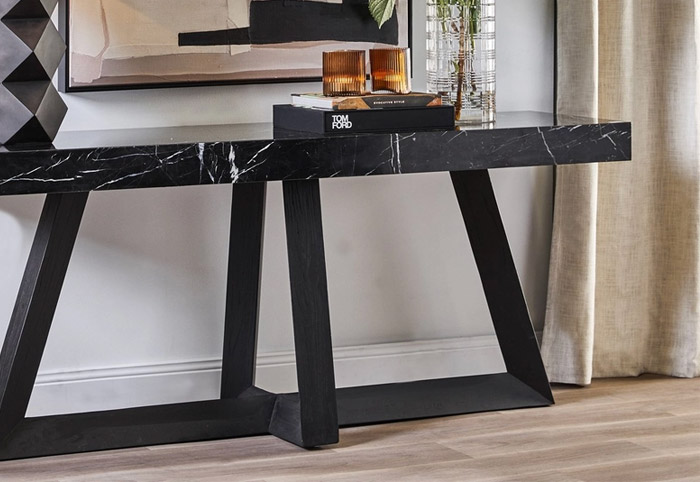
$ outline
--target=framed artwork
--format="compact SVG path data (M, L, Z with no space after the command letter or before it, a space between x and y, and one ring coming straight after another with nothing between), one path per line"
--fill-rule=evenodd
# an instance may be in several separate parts
M66 92L202 85L308 81L320 79L323 50L366 49L387 46L407 47L410 43L410 0L399 0L393 17L379 29L369 13L367 0L63 0L60 14L61 24L68 46L61 86Z

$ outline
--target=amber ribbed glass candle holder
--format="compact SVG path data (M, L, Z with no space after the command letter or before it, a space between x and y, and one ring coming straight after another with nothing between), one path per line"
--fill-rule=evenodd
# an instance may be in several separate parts
M393 49L370 49L371 76L372 80L372 91L388 91L403 94L408 94L411 90L409 74L410 70L408 49L402 48L397 48Z
M339 51L323 52L323 94L326 96L342 96L361 95L366 93L366 81L365 52L358 50L343 50Z

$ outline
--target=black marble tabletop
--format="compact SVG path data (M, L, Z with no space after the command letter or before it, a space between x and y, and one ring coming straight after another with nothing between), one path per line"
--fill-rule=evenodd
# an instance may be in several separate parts
M631 123L530 112L498 113L496 124L451 130L369 134L322 134L273 131L272 124L249 124L71 132L59 133L53 145L0 147L0 195L33 193L70 192L242 182L252 182L467 170L522 166L554 165L629 160L631 156Z

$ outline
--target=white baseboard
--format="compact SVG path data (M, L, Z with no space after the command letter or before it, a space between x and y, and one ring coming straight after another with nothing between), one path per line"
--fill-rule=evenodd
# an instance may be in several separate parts
M32 395L28 416L52 414L91 411L157 404L213 399L218 396L221 359L211 359L176 363L92 369L68 372L40 373ZM503 372L505 369L495 335L334 348L336 378L338 386L350 386ZM258 355L257 386L276 392L296 391L296 377L293 351L262 354Z

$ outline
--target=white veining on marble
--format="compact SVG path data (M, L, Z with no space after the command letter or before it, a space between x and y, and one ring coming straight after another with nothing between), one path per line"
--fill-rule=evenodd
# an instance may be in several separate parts
M463 135L466 137L467 136L467 132L465 131L457 131L450 139L447 143L448 144L455 140L459 138Z
M604 133L603 138L604 138L608 139L615 147L617 147L617 143L615 143L615 142L610 136L611 133L609 132L605 134Z
M271 142L258 151L251 158L246 164L247 165L253 163L258 156L259 155L263 152L270 148L274 143L275 142Z
M19 177L12 180L17 181L35 182L46 183L53 183L68 182L72 182L76 180L74 177L70 178L33 178Z
M200 164L199 169L199 177L201 183L204 166L204 148L205 144L203 143L198 143L197 150L197 156L199 160Z
M0 186L1 186L7 183L14 181L22 180L22 178L25 178L41 169L41 166L27 172L21 173L9 178L4 180L0 182Z
M102 153L106 151L108 152L107 149L97 149L93 152L95 153L93 161L95 162L110 161L115 161L125 159L130 160L136 157L145 157L152 158L154 153L145 151L141 152L131 152L123 155L112 157L102 157Z
M234 146L230 146L230 150L228 155L228 159L230 166L230 173L231 181L234 183L238 182L240 174L238 168L235 163L236 156L235 153Z
M97 186L94 190L98 190L110 185L117 183L126 179L144 175L154 171L161 168L159 166L148 170L130 174L123 176L119 178L108 181Z
M47 168L47 171L55 168L66 162L71 159L73 153L69 153L66 157L62 158L61 158L53 164Z
M546 140L544 133L540 127L538 127L537 130L540 134L547 151L551 157L555 164L556 164L556 159L549 146Z
M395 146L396 162L396 169L398 173L402 172L401 160L400 149L400 144L399 133L395 134L395 140L396 148Z

